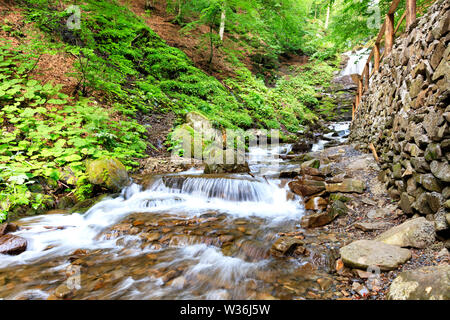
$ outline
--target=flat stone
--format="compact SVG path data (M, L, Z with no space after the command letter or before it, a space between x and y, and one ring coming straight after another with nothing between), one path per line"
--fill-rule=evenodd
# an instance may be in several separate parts
M355 192L356 193L363 193L365 188L365 186L363 182L359 180L353 179L344 179L344 181L340 183L332 184L327 184L326 187L326 191L332 193L338 192L351 193Z
M291 181L288 185L290 187L291 191L299 195L303 196L303 197L312 195L320 192L324 190L325 190L325 182L321 181L313 180L293 180L295 181Z
M414 270L410 270L400 273L391 285L387 297L391 300L450 300L450 265L442 265L438 266L429 266Z
M403 247L426 248L434 242L435 238L435 229L433 223L427 220L423 217L413 219L405 222L397 226L392 228L375 238L375 240L383 242L387 244Z
M320 160L316 159L313 159L306 161L301 164L301 168L303 169L309 167L318 169L320 166Z
M390 225L386 222L358 222L353 224L354 227L360 229L364 231L369 231L380 230L385 228Z
M366 269L370 267L379 267L381 271L394 270L411 258L411 254L409 250L374 240L359 240L353 242L348 245L341 248L340 251L341 257L344 264L352 268Z

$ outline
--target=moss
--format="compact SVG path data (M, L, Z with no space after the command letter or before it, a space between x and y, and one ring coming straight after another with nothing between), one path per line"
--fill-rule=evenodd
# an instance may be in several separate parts
M129 181L128 175L125 167L118 159L112 158L103 158L87 162L86 168L86 172L90 183L98 185L104 186L109 189L116 192L120 191Z

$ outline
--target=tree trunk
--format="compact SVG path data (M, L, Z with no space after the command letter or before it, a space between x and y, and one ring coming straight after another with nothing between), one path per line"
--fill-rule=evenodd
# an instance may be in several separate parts
M210 50L209 65L211 65L213 58L214 53L214 49L213 32L213 27L211 24L210 29Z
M330 14L330 4L328 4L327 11L326 19L325 24L325 29L329 28L328 27Z
M223 41L224 33L225 29L226 15L226 2L223 3L223 4L221 16L221 19L219 32L220 40Z

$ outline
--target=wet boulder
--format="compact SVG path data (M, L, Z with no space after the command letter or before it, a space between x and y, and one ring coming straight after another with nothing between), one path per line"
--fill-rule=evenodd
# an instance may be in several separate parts
M309 152L311 149L313 145L313 143L304 139L301 139L301 140L293 144L291 149L292 153L302 153Z
M304 197L316 194L324 190L325 190L325 181L310 180L298 179L293 181L289 182L288 186L290 187L291 191L298 195L300 195Z
M434 224L423 217L409 220L397 226L390 229L378 236L375 240L380 241L385 243L398 246L403 247L426 248L434 242L435 238L435 231Z
M345 265L352 268L366 269L370 267L377 267L383 271L394 270L411 258L411 254L409 250L405 249L378 241L372 240L360 240L352 242L348 245L341 248L340 250L341 258Z
M2 224L0 224L0 236L4 235L10 232L15 232L18 228L18 226L12 223L8 223L6 222Z
M326 212L322 212L309 215L303 216L300 223L303 228L313 228L322 226L327 224L333 221L337 217L341 215L345 215L348 209L344 203L338 200L332 203Z
M125 167L118 159L114 158L103 158L87 162L86 171L89 181L93 184L102 186L114 192L118 192L129 183L129 179L127 171Z
M388 294L388 299L393 300L450 300L450 265L441 265L439 266L429 266L413 270L404 271L397 276L391 284Z
M276 256L291 255L299 246L303 246L304 242L301 240L294 237L279 237L273 244L270 250L271 255Z
M0 236L0 254L17 255L25 251L27 247L27 240L21 237L14 235L10 234L6 234L2 236Z

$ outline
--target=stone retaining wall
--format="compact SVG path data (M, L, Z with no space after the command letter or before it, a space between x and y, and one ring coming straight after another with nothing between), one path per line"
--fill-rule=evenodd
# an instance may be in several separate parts
M450 105L450 50L449 46L450 0L438 0L428 10L427 14L416 21L403 36L396 39L392 52L382 61L380 71L372 77L369 89L364 95L352 126L350 141L360 143L365 148L372 142L380 158L382 171L379 178L387 184L390 196L399 201L400 207L408 214L421 214L434 221L436 229L442 237L449 238L450 228Z

